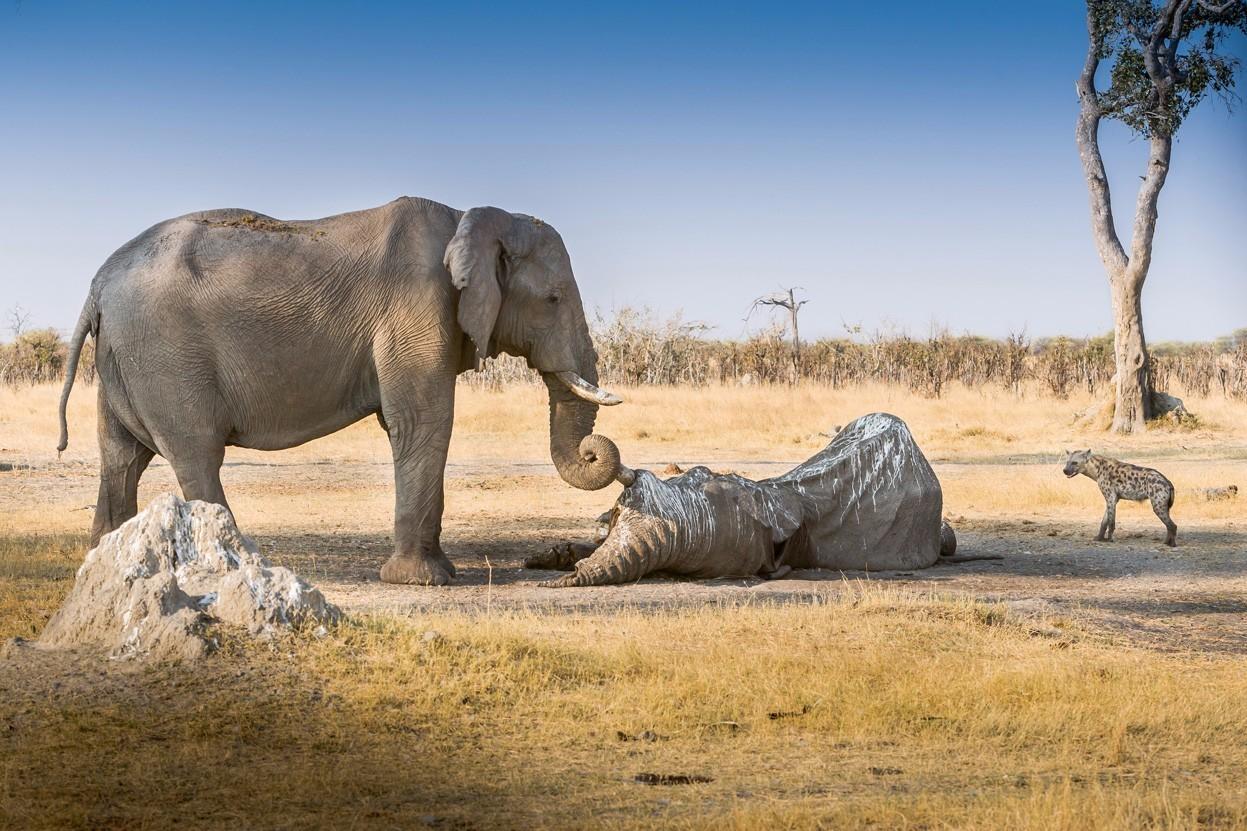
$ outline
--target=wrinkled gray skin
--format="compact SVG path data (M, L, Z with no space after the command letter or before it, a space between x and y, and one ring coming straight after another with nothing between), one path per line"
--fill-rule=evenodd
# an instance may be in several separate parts
M626 487L612 510L600 518L598 541L561 545L525 562L529 568L574 569L572 573L542 585L557 587L616 584L634 581L654 572L703 578L738 576L781 577L793 568L883 570L927 567L956 551L955 533L941 521L942 493L939 482L901 419L879 412L858 419L845 427L823 451L785 475L757 482L732 474L716 474L702 466L665 481L644 470L620 472Z
M92 543L137 513L137 482L155 453L169 460L185 498L227 505L219 474L226 445L272 450L297 446L375 414L391 440L396 482L395 553L380 571L383 581L445 585L456 572L440 546L444 469L452 427L456 375L501 352L524 356L543 376L549 389L551 456L565 482L584 489L602 489L619 473L618 452L610 440L592 434L598 404L618 404L618 399L598 389L595 354L566 248L557 231L537 219L488 207L463 212L430 201L404 197L378 208L309 221L282 221L234 208L191 214L155 225L112 255L93 279L73 340L61 406L61 450L68 444L64 412L83 340L93 334L97 351L101 476Z

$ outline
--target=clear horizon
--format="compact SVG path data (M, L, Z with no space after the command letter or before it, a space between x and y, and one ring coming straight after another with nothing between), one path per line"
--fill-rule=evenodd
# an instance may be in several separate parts
M1098 336L1111 330L1108 284L1091 241L1086 190L1073 141L1076 78L1086 47L1081 4L1007 7L981 1L936 8L918 3L891 4L885 9L724 5L712 13L647 4L587 9L576 5L423 7L381 3L360 10L327 3L151 7L28 1L0 11L0 76L7 119L0 123L0 314L21 305L34 326L72 327L93 273L113 250L157 221L194 210L239 206L283 218L309 218L374 206L406 193L465 208L486 204L538 215L561 230L589 311L635 306L712 324L711 337L740 337L752 298L785 285L805 286L802 337L843 337L847 326L924 335L935 325L979 335ZM1150 342L1208 340L1247 325L1247 117L1210 98L1180 131L1161 204L1154 259L1144 295L1144 320ZM1146 146L1116 123L1102 130L1119 231L1127 240ZM1246 51L1241 36L1229 45L1241 59Z

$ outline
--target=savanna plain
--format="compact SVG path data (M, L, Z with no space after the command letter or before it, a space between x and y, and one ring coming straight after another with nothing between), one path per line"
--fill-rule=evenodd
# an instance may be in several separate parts
M1123 438L1072 419L1091 399L955 386L930 399L885 386L728 386L623 388L626 405L601 411L598 430L618 441L627 465L655 470L700 464L757 478L783 471L823 447L840 424L877 409L904 417L939 475L961 554L1000 556L907 573L796 573L788 580L646 581L630 586L559 590L535 587L549 572L523 572L521 559L558 542L586 537L619 488L586 494L562 485L547 457L544 390L523 383L500 390L461 387L449 464L443 541L461 576L450 588L387 587L375 577L390 548L393 499L388 443L373 419L280 454L230 450L223 476L239 524L274 562L295 568L350 614L336 629L258 642L221 632L221 650L196 666L126 663L29 648L12 639L34 639L67 592L85 551L96 487L94 388L80 384L70 404L70 449L56 458L56 386L0 387L0 637L11 639L0 659L0 824L15 828L407 828L1108 828L1247 828L1247 516L1241 500L1204 501L1198 489L1247 483L1247 402L1216 396L1186 398L1199 423ZM1115 543L1093 542L1104 504L1092 481L1061 476L1062 449L1087 449L1162 470L1176 485L1177 549L1163 547L1163 529L1145 504L1121 503ZM141 505L175 484L160 458L142 479Z

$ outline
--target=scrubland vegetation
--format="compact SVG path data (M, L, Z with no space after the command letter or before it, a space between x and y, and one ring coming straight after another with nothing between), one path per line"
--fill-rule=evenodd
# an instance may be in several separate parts
M577 607L434 609L413 601L394 612L362 611L323 638L307 633L258 645L226 636L222 651L198 666L139 666L9 647L0 661L0 826L104 828L320 828L794 828L1247 829L1247 674L1237 640L1197 647L1153 621L1164 648L1078 614L1079 606L1025 608L995 597L995 572L981 572L982 592L948 591L935 568L925 588L898 588L865 577L829 582L800 602L629 603L635 588L673 592L671 583L604 590ZM1162 468L1178 488L1179 548L1152 558L1215 586L1221 572L1202 573L1203 540L1241 540L1242 502L1200 502L1196 488L1247 481L1247 406L1233 368L1223 389L1217 355L1242 356L1243 342L1186 347L1173 353L1168 389L1183 396L1199 422L1118 437L1073 416L1108 397L1106 343L1026 344L947 338L806 344L801 365L814 374L788 384L789 345L780 339L732 344L654 337L639 323L618 339L598 335L606 377L628 403L600 412L598 429L618 440L626 463L658 469L667 462L774 473L822 448L839 424L876 409L904 417L942 478L946 508L958 526L996 537L1029 523L1009 557L1017 564L1040 537L1056 552L1088 546L1102 507L1093 484L1061 478L1056 459L1064 446L1084 446ZM70 400L70 449L56 459L56 371L0 386L0 519L0 638L35 637L68 590L85 549L95 477L94 390L84 383ZM372 570L387 554L393 507L386 438L371 418L325 439L277 454L230 448L227 489L243 527L318 582L341 572L331 563L356 548ZM561 484L548 463L544 388L500 361L459 390L445 531L452 556L465 557L465 540L514 532L521 550L588 524L612 495L578 493ZM1062 554L1055 575L1091 598L1102 584L1112 603L1137 602L1124 592L1145 580L1081 575ZM1122 504L1122 533L1161 536L1145 508ZM173 483L160 460L144 478L141 502ZM1198 602L1232 617L1242 601L1203 589ZM490 581L513 564L488 546ZM925 381L932 354L946 361L938 386ZM1047 379L1057 365L1072 368L1063 385ZM451 599L468 586L426 591ZM1179 591L1172 603L1199 605Z
M1063 399L1082 391L1107 398L1114 369L1111 337L1030 339L1023 333L995 339L937 331L922 339L898 333L810 341L795 349L782 328L771 328L744 340L710 339L701 325L685 323L679 315L664 320L645 310L625 308L609 316L599 315L592 324L603 383L632 386L689 386L806 382L840 388L879 384L930 397L940 397L956 383L968 388L997 387L1020 393L1024 387ZM1247 399L1247 328L1207 343L1161 343L1152 345L1150 359L1156 388L1179 394L1205 396L1216 393ZM19 332L10 343L0 344L0 384L29 384L63 379L66 342L53 328ZM534 380L523 359L504 357L489 362L482 372L465 377L468 383L495 387ZM88 339L78 373L88 380L94 377L93 343Z

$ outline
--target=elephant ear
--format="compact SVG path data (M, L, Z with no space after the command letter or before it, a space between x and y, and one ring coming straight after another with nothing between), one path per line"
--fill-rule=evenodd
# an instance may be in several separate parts
M770 531L773 542L778 543L790 538L800 527L803 521L803 508L798 496L773 485L761 484L746 480L736 480L732 477L717 477L705 487L707 493L719 492L728 495L740 511L749 516Z
M779 543L788 539L800 528L804 521L804 512L801 500L796 494L774 485L760 485L751 492L752 499L741 504L757 521L771 530L773 542Z
M451 274L452 283L460 292L457 317L460 326L475 345L475 356L478 361L489 356L491 339L502 301L502 282L505 278L504 257L522 257L531 249L531 231L526 221L496 207L478 207L465 212L445 251L444 264Z

